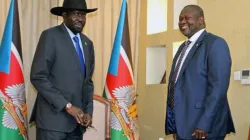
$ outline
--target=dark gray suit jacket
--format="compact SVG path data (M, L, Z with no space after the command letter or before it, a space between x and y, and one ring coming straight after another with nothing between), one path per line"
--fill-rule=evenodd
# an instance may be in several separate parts
M75 128L77 124L76 120L65 111L65 107L68 102L73 103L71 104L80 108L86 113L90 114L92 117L93 109L93 94L94 88L92 79L92 75L94 70L94 50L92 41L85 36L86 35L81 34L81 39L84 52L86 68L86 79L83 78L83 74L81 70L80 63L73 43L63 23L61 25L48 29L42 32L36 51L33 61L31 71L30 79L32 83L38 92L37 98L34 106L30 121L31 122L35 121L38 128L49 130L65 132L71 132Z

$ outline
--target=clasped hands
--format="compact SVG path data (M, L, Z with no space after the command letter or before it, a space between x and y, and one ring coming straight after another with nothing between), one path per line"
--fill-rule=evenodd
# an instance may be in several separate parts
M195 139L201 140L207 138L208 134L207 132L202 130L198 128L196 129L195 129L194 133L191 135L197 138ZM176 134L173 135L174 139L175 140L176 140Z
M197 127L192 135L193 136L197 137L195 138L198 139L204 139L208 137L208 133L207 132L202 130L198 128Z
M83 112L82 109L79 108L75 106L73 106L69 109L66 109L66 112L75 118L77 122L83 126L89 128L87 127L91 127L92 121L92 117L88 114Z

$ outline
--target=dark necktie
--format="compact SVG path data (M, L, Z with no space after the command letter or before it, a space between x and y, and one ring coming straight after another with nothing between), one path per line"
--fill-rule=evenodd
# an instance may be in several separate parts
M86 73L85 65L83 53L80 47L79 40L77 36L74 36L73 39L75 42L76 52L77 52L80 63L80 65L85 79Z
M177 79L176 80L180 67L180 66L186 51L191 42L192 41L187 40L185 43L185 45L182 50L178 61L174 70L170 83L170 104L173 109L174 106L174 93L176 81Z

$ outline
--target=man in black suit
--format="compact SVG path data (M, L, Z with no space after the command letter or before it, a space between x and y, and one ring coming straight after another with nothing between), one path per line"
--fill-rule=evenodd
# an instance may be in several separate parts
M31 81L38 92L37 98L33 110L30 122L35 121L37 128L37 140L82 140L82 136L87 127L91 126L93 109L93 95L94 87L92 79L92 75L94 70L94 50L92 41L84 35L81 32L86 22L86 14L97 10L97 8L93 9L87 9L85 0L64 0L63 7L56 7L51 9L51 13L58 16L62 16L64 20L61 25L48 29L42 32L36 51L32 65L31 72Z

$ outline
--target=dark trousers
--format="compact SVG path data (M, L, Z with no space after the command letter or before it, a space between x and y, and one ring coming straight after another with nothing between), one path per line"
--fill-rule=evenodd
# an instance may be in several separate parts
M64 132L53 131L49 130L46 130L38 128L37 127L36 134L37 132L36 136L36 140L82 140L83 136L83 134L81 130L79 124L73 131L68 133Z
M206 139L200 139L203 140L224 140L225 136L216 138ZM175 140L185 140L187 139L182 139L177 136L177 139ZM191 139L194 140L200 140L198 139Z

